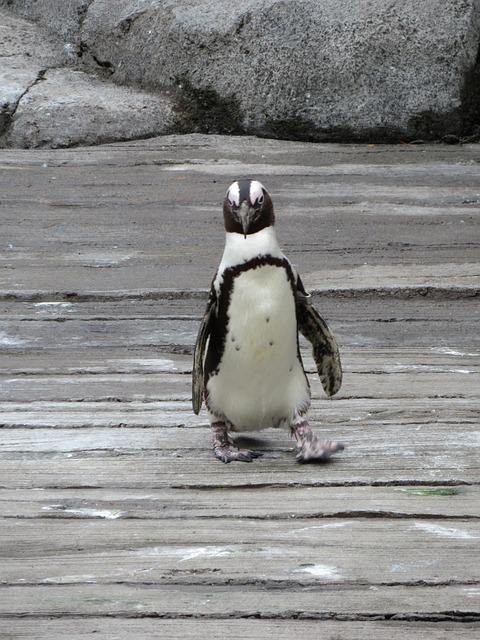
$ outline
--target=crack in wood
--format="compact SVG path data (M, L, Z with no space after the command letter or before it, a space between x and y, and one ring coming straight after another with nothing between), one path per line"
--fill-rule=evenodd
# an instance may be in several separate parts
M206 300L208 296L208 289L178 289L134 290L130 289L115 291L85 291L81 292L67 291L40 291L14 291L4 290L0 291L0 301L40 302L45 301L105 302L111 302L123 300L140 301L165 300ZM370 287L310 289L311 296L340 299L345 298L393 298L401 300L419 298L435 300L454 300L466 298L475 298L480 296L480 287L447 285L424 285L399 287Z
M112 613L93 613L48 612L48 619L92 619L113 618L128 620L133 619L214 620L243 620L247 619L270 620L321 620L353 622L368 621L437 622L448 622L467 623L480 621L480 614L476 611L457 611L405 613L384 613L380 612L352 614L339 613L330 611L319 612L295 610L297 611L287 611L279 614L259 612L255 613L208 614L194 613L190 614L174 612L162 612L150 611L135 613L116 612ZM1 619L44 619L45 615L30 613L22 613L18 614L3 614Z

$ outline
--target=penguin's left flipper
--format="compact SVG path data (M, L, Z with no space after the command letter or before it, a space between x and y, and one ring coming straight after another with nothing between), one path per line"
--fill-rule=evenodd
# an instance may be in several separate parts
M296 297L296 306L298 329L307 340L313 345L313 355L324 391L330 397L337 393L341 386L342 380L342 367L338 347L332 332L326 322L312 305L310 295L306 293L298 278Z
M203 365L206 346L210 335L214 316L216 312L216 296L212 287L204 315L198 333L194 350L192 381L192 404L194 413L198 415L201 409L204 395L204 372Z

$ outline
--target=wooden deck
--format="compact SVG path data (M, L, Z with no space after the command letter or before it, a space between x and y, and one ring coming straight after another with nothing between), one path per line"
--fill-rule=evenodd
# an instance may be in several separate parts
M480 631L480 339L479 335L480 147L310 145L241 138L184 136L90 149L0 152L0 638L93 638L188 638L323 638L331 640L471 639ZM324 399L307 346L301 343L314 394L310 420L318 432L345 442L346 450L327 465L296 465L294 446L287 433L268 430L247 442L265 454L252 463L223 465L213 458L206 416L193 416L190 401L191 352L208 287L224 244L220 204L229 182L244 175L258 177L275 200L279 239L336 334L344 362L344 385L336 398Z

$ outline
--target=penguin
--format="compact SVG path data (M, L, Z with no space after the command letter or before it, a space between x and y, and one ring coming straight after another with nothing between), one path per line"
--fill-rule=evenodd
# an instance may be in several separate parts
M297 462L322 462L345 447L340 442L320 441L311 428L306 417L310 404L310 386L304 369L299 347L299 331L312 344L314 357L322 385L327 396L334 396L342 384L342 369L338 348L331 330L312 304L299 276L279 246L274 228L275 218L272 200L263 185L255 179L241 179L231 183L224 200L223 209L226 238L222 259L213 279L205 312L199 328L193 355L192 400L194 414L198 414L205 400L212 431L214 455L225 464L234 461L250 462L263 454L236 446L231 433L285 426L290 429L298 447Z

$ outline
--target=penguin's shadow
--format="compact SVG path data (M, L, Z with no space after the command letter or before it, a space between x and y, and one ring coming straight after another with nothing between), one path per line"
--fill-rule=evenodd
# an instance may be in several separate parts
M266 439L258 438L254 438L247 436L234 436L235 445L239 448L260 449L264 451L272 448L272 442Z

